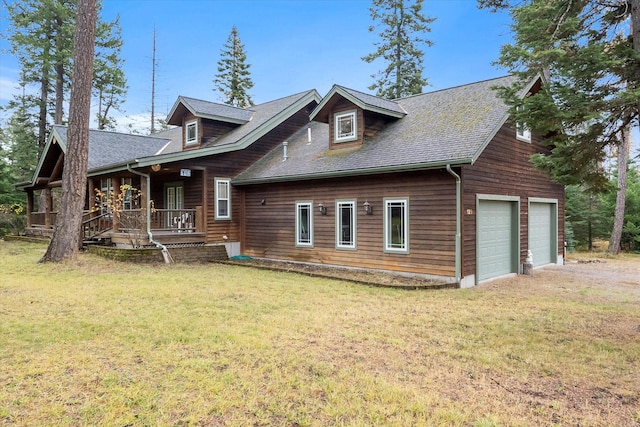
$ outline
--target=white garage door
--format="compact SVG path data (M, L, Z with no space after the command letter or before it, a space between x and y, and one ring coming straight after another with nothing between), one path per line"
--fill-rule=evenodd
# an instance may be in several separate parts
M532 253L533 257L533 265L538 266L556 262L555 248L556 246L555 241L556 237L555 228L555 204L538 202L531 202L529 205L529 249Z
M479 281L510 273L517 273L518 266L517 261L518 252L517 247L517 203L508 201L488 200L480 200L478 204L477 218L478 260L478 277Z

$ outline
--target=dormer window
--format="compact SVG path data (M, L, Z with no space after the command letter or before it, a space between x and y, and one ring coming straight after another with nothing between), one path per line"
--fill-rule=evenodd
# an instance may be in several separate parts
M185 146L198 145L198 120L194 120L192 121L186 122L185 127Z
M354 111L335 113L334 118L335 137L334 139L335 143L353 141L357 139L357 117L355 109Z

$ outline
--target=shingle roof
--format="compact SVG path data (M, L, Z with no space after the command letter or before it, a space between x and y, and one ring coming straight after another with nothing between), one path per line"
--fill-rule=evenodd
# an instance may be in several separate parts
M176 111L179 105L182 105L190 111L195 116L227 122L241 124L248 122L251 118L253 114L252 109L245 109L232 106L183 96L179 96L168 115L168 122L178 125L180 123L172 123L172 117Z
M307 145L307 129L302 129L288 140L288 160L282 161L282 148L277 148L236 178L235 183L245 183L278 180L310 179L325 176L352 175L397 170L406 170L441 166L448 163L459 164L472 163L492 138L508 116L508 108L492 88L496 86L506 86L513 82L514 77L503 77L401 99L395 102L408 113L405 117L390 123L359 147L345 150L329 150L328 124L312 122L310 126L312 134L312 143Z
M236 143L265 124L267 122L291 105L297 100L315 91L313 90L307 91L257 105L251 107L253 111L253 116L251 121L219 137L212 143L207 144L206 147L210 147Z
M310 115L311 119L323 122L328 122L328 113L331 107L332 102L337 97L345 98L354 104L366 111L371 111L394 118L401 118L406 115L406 111L395 101L385 99L351 89L346 88L335 84L323 99Z
M89 138L88 168L90 172L92 169L104 167L109 165L122 163L142 157L150 156L155 154L171 140L163 138L96 130L90 130ZM54 125L53 129L54 133L58 138L58 142L66 153L67 143L67 126Z

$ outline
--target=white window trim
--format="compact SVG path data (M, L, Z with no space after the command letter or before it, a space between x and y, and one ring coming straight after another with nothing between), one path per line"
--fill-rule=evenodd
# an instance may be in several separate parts
M339 112L334 114L334 142L339 143L353 141L357 140L358 136L357 110L350 110L352 111ZM339 134L339 128L338 123L339 119L347 116L351 116L353 125L353 134L348 136L340 137Z
M357 246L357 202L354 200L336 200L336 218L335 222L336 240L336 249L356 250ZM342 229L342 221L341 223L342 216L340 211L341 207L346 205L347 206L351 206L352 234L353 239L351 244L343 244L341 239Z
M214 178L215 200L215 220L231 220L231 188L230 179L226 178ZM219 200L227 200L227 215L219 215ZM227 184L227 198L220 198L219 185L221 183Z
M409 198L384 198L384 252L392 253L407 254L409 253ZM403 203L404 207L404 213L403 217L404 231L403 235L404 247L400 248L391 246L391 241L389 233L390 225L389 205L393 203Z
M198 124L198 120L196 119L197 120L192 120L185 123L185 132L184 136L185 146L189 146L198 145L198 131L199 133ZM189 128L193 124L195 128L195 139L191 140L188 139Z
M516 123L516 138L521 141L529 142L530 144L531 140L531 131L525 127L525 126L520 123ZM521 107L517 107L518 110L521 110Z
M313 247L314 243L313 206L313 201L300 201L296 202L295 225L295 231L296 247L304 247L309 248ZM302 207L307 207L309 212L309 231L308 229L309 237L308 242L301 242L299 238L300 236L300 213Z

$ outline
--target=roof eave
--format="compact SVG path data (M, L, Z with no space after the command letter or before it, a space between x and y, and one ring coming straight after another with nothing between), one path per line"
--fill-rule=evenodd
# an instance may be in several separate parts
M337 85L334 85L327 95L322 100L316 108L310 113L310 120L313 120L324 108L329 102L334 95L338 94L363 110L370 111L387 116L399 119L405 117L406 113L394 111L384 108L368 104L357 98L353 95Z
M421 163L408 165L400 165L361 169L345 170L315 173L310 174L269 177L250 179L233 179L231 184L240 186L244 185L261 184L277 182L300 181L319 179L361 176L402 172L439 169L448 166L461 166L467 164L472 164L472 158L467 158L448 161Z

